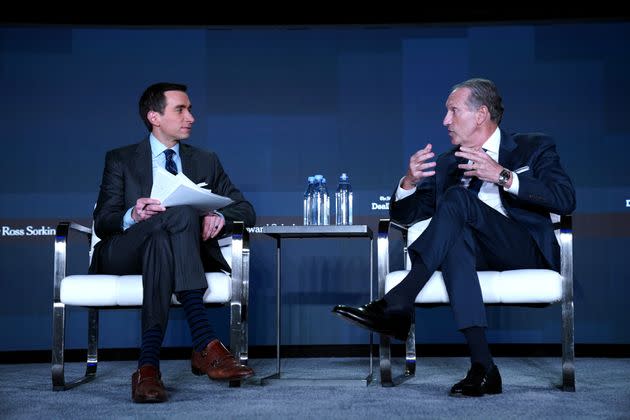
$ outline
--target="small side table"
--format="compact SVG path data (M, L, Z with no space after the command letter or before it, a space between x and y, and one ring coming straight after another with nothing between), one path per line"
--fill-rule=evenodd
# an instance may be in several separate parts
M263 385L266 381L278 379L289 381L296 379L282 377L280 364L281 360L280 352L281 344L281 292L282 288L281 265L282 239L327 238L370 238L370 277L369 282L370 302L373 298L373 233L369 226L365 225L309 225L307 226L262 226L254 227L250 232L265 234L276 239L276 261L277 267L276 276L276 372L262 379ZM368 386L373 381L373 358L372 354L373 340L373 333L370 333L369 360L369 374L364 378L356 379ZM342 382L352 381L352 379L340 379L324 378L325 381ZM309 381L315 378L304 378ZM303 382L304 379L297 379Z

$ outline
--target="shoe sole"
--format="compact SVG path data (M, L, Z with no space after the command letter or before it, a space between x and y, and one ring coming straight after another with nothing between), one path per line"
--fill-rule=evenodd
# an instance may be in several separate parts
M399 331L385 330L379 330L369 326L365 324L358 318L353 317L352 315L338 312L333 310L332 312L336 315L360 327L369 331L384 335L402 341L406 341L408 336L408 330L404 334Z
M209 376L208 375L209 379L216 380L242 380L250 378L256 375L252 372L240 377L217 378L213 378ZM194 375L199 376L207 375L207 373L197 368L191 366L191 370Z
M255 376L254 373L253 373L242 376L236 377L216 378L208 377L213 380L224 381L231 381L244 380L252 377Z
M167 398L163 399L157 398L132 398L133 402L136 403L142 404L147 403L159 403L166 402L167 400Z
M485 395L497 395L502 393L502 389L498 390L495 390L478 393L463 392L450 392L449 395L451 397L467 398L468 397L481 397Z

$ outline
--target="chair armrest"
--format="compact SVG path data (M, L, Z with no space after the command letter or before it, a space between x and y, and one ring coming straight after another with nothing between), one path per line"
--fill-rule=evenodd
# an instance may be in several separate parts
M390 241L389 241L391 232L395 230L401 232L403 239L403 261L406 257L406 247L408 226L392 221L389 219L380 219L379 221L377 239L377 255L378 289L378 296L381 297L384 295L385 283L386 276L390 271Z
M234 276L240 274L233 271L242 266L245 255L249 256L249 233L242 221L233 221L233 228L231 236L232 258L232 270Z
M53 290L53 296L54 302L59 302L60 298L60 288L61 280L66 277L67 263L67 244L70 232L75 231L80 233L87 238L88 248L91 239L92 231L90 228L74 222L64 221L57 224L54 247L54 267Z
M245 227L244 222L240 221L235 221L233 226L231 247L232 269L231 277L232 279L232 301L240 301L247 298L248 291L249 269L249 258L250 252L249 237L249 233Z
M572 217L571 215L562 215L559 221L555 227L560 230L559 239L561 258L561 274L564 280L564 297L565 301L573 302L573 240Z

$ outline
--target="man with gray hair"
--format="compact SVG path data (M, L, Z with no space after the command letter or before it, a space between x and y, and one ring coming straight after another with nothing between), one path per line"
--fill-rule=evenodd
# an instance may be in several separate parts
M471 366L465 378L451 387L450 395L478 396L502 393L502 379L490 353L485 332L487 325L486 314L476 270L541 269L560 270L560 252L549 213L570 214L576 207L574 186L561 165L554 142L549 136L538 133L509 133L499 127L503 113L502 99L494 83L489 80L476 78L454 85L446 102L446 114L443 121L454 147L434 159L431 143L412 155L405 174L398 183L390 201L390 217L405 225L431 218L428 228L408 248L412 265L409 274L382 298L357 308L338 304L332 311L361 327L405 341L414 315L415 298L436 270L441 270L458 330L464 334L471 356Z

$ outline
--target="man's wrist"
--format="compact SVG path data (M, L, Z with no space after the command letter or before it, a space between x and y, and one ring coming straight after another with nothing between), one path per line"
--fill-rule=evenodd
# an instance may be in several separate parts
M400 185L402 189L409 190L417 187L417 183L412 181L410 181L406 178L408 177L404 177Z
M503 168L500 173L498 179L497 184L502 187L508 186L511 185L512 174L511 171L507 170L508 169Z

